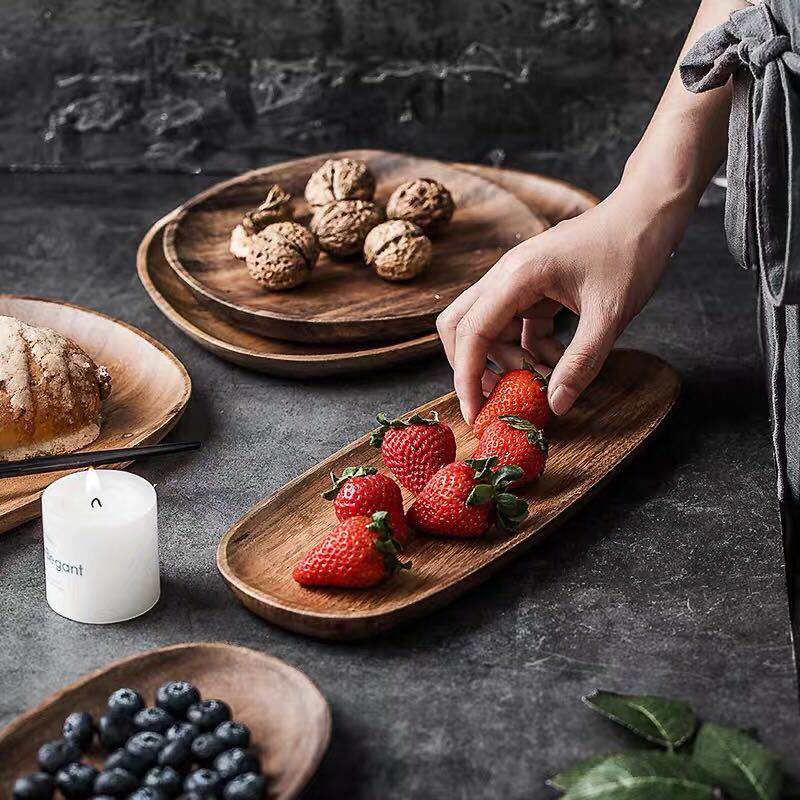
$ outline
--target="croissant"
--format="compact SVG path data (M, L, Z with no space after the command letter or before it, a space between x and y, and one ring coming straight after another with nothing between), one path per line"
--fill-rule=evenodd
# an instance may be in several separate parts
M86 353L71 340L48 328L30 326L12 317L0 316L0 461L5 461L68 453L92 443L100 434L102 401L110 394L111 386L110 376L104 367L98 367Z

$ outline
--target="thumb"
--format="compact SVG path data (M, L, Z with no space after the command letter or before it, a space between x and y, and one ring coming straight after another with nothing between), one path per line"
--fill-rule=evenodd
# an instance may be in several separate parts
M617 326L613 316L605 312L587 309L580 317L575 335L557 364L549 380L548 399L552 411L559 416L567 413L580 395L598 374L610 352L617 337Z

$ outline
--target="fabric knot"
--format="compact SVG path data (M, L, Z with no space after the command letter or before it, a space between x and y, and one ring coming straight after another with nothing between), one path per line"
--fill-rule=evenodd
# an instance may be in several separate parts
M761 43L754 47L749 43L747 49L749 60L749 64L751 69L756 77L762 77L765 69L768 64L783 56L783 54L791 50L791 42L789 37L785 35L775 35L766 41ZM744 40L740 45L744 45L749 40Z

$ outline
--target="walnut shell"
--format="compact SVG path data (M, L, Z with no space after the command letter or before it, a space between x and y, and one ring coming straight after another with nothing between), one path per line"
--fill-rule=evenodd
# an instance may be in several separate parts
M307 281L320 252L314 234L301 225L293 222L280 222L268 226L251 238L250 247L247 256L247 266L250 276L268 290L285 290L297 287Z
M412 279L423 272L430 261L432 250L432 244L421 228L413 223L403 220L390 220L373 228L367 236L364 245L365 260L376 272L380 277L390 281L403 281Z
M328 160L311 175L305 190L305 199L312 208L323 206L341 200L372 200L375 189L375 179L367 165L360 161L344 158L333 160Z
M360 251L370 230L385 219L384 210L374 203L363 200L343 200L318 208L311 221L310 228L316 235L321 249L334 256L343 257L352 255Z
M449 221L454 213L455 205L451 194L447 188L436 180L428 178L418 178L404 183L397 187L389 198L387 205L387 216L391 219L403 219L414 223L423 228L438 223Z
M232 230L229 245L229 249L232 255L237 258L242 260L246 259L250 250L251 236L246 233L242 223Z
M293 219L292 198L280 185L274 184L268 191L264 201L255 209L246 213L243 218L241 225L245 233L250 236L264 229L268 225L282 221L289 221Z

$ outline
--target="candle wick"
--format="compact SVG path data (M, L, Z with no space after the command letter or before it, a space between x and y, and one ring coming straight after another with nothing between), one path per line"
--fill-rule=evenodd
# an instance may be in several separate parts
M91 502L91 507L94 508L95 506L95 502L101 508L102 508L102 504L99 498L94 498Z

